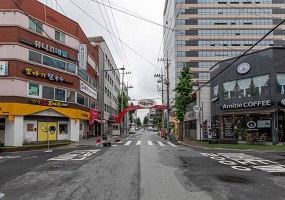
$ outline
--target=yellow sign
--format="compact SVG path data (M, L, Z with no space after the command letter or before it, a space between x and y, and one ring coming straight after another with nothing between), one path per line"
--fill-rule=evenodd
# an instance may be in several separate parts
M8 118L8 120L13 121L15 120L15 116L13 115L9 115Z

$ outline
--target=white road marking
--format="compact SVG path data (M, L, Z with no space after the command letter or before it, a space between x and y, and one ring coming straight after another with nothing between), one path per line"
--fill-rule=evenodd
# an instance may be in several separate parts
M117 145L111 145L114 146L119 146Z
M118 141L120 142L116 142L118 143L122 143L122 141Z
M4 197L5 194L0 192L0 199Z
M150 141L148 141L148 145L152 145L154 144Z
M168 144L174 147L178 147L176 145L170 142L167 142Z
M158 141L158 144L161 146L165 146L162 142Z
M2 156L4 157L0 157L0 159L3 158L20 158L22 156Z
M55 160L62 160L66 161L71 160L83 160L88 157L94 154L99 151L101 150L99 149L95 150L76 150L72 152L63 154L58 156L59 157L53 157L55 158L48 159L48 161Z
M141 140L138 140L136 144L137 145L141 145Z
M129 144L133 141L129 141L124 145L131 145Z

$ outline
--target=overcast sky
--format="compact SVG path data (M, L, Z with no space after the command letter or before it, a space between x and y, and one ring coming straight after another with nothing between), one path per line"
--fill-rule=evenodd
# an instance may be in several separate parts
M158 74L163 63L158 62L158 58L162 58L163 52L162 40L163 32L162 26L159 26L132 16L131 15L140 16L140 18L146 19L162 25L163 23L163 12L165 0L144 0L142 1L134 0L62 0L38 0L41 2L63 14L69 18L79 23L82 29L88 37L95 36L103 36L112 54L118 68L123 67L132 74L124 76L125 83L134 87L128 91L131 99L159 98L160 96L157 91L157 78L154 78L154 74ZM138 110L138 115L142 121L148 110ZM156 99L157 104L161 104L161 100ZM112 11L110 7L113 7Z

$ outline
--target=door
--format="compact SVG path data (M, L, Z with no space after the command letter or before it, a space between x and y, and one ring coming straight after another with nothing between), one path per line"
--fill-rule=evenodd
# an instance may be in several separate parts
M56 140L57 138L57 122L38 122L38 141L48 141Z

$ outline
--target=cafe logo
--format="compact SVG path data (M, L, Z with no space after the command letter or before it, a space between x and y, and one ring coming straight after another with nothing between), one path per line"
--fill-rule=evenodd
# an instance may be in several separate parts
M252 121L249 121L247 124L248 128L251 128L252 129L256 127L256 122Z

